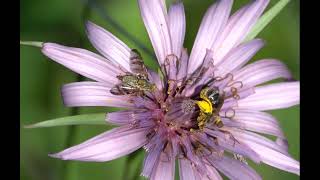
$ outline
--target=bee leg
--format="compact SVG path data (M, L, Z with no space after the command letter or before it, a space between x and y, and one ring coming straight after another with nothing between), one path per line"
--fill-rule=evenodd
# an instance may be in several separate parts
M223 126L223 124L220 117L218 116L216 116L214 122L213 122L218 128L222 128Z

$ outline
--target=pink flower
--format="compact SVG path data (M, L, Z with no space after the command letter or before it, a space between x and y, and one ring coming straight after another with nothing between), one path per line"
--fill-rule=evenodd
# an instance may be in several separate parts
M139 60L139 56L121 41L109 32L90 22L86 23L88 37L95 48L100 52L102 56L83 49L67 47L53 43L43 43L42 52L51 59L94 81L79 82L63 85L62 94L65 105L70 107L79 106L107 106L127 108L124 110L107 114L106 121L119 127L51 156L65 160L94 161L98 162L109 161L131 153L142 147L147 151L142 174L151 179L174 179L175 159L178 159L180 178L184 180L203 179L222 179L219 172L224 174L231 179L262 179L246 162L245 157L257 163L261 162L292 173L299 174L301 164L289 156L287 141L276 119L268 113L263 111L290 107L299 104L299 82L293 81L258 86L273 79L283 78L289 81L292 77L286 66L279 61L272 59L265 59L244 66L265 43L258 38L247 42L242 42L268 4L269 0L256 0L243 7L230 16L233 0L219 0L208 9L203 19L189 58L187 51L183 46L186 25L183 3L176 3L170 6L168 13L163 0L139 0L140 11L164 77L162 78L156 73L148 69L142 79L137 72L145 70L143 65L132 63L133 56ZM138 87L147 86L143 91L139 91L128 84L140 78L142 82ZM276 142L257 133L267 134L277 137ZM126 75L134 80L123 80Z

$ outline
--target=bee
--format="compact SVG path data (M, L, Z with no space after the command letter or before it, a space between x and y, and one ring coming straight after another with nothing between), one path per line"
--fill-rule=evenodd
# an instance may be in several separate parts
M140 54L136 49L132 49L130 53L130 69L132 73L128 72L124 75L118 75L117 77L121 82L113 87L109 92L115 95L125 95L129 94L134 95L142 95L146 92L151 92L155 90L156 88L155 84L149 82L147 70L143 62L142 58Z
M203 129L206 123L209 123L213 118L213 124L220 128L224 126L219 115L219 112L223 104L224 100L224 95L220 95L219 90L216 88L211 89L207 87L206 87L202 89L200 93L200 98L203 99L195 102L198 106L200 110L200 112L197 118L198 126L200 130L204 130Z

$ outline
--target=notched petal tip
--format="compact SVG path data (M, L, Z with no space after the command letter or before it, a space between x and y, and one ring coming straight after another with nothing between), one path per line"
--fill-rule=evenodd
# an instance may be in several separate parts
M254 41L259 44L261 45L259 46L263 46L262 47L266 45L266 40L260 38L256 38L256 39L251 40Z
M52 154L48 154L49 157L56 158L63 159L61 155L58 154L60 153L56 153Z
M34 128L34 124L31 124L27 125L23 125L23 128L28 129Z
M21 41L20 39L20 45L24 45L28 46L39 47L41 48L43 46L43 42L37 41Z

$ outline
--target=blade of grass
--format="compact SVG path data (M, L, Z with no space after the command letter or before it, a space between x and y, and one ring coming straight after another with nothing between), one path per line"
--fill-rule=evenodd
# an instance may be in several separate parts
M245 39L244 42L249 41L253 39L269 24L281 11L290 1L291 0L280 0L279 2L275 4L275 5L262 15Z
M43 42L35 41L21 41L20 39L20 45L25 45L27 46L40 47L41 49Z
M85 114L81 115L73 115L77 111L74 109L72 109L72 111L76 111L70 114L73 116L68 116L44 121L37 123L29 125L23 126L26 128L42 128L59 126L63 126L82 125L106 125L105 118L106 113Z

